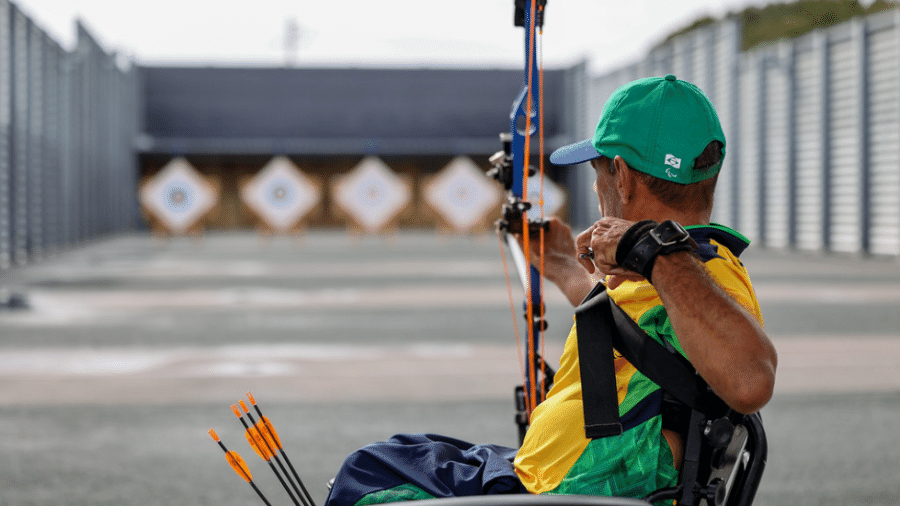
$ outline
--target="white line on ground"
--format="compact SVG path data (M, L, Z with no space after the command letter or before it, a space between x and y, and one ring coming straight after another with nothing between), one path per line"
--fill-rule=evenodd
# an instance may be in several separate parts
M23 403L136 403L212 401L241 395L245 390L265 388L269 395L283 400L321 402L371 400L388 401L393 399L446 400L472 398L506 399L520 376L515 346L421 343L400 346L360 346L317 344L275 345L259 344L206 348L131 349L127 348L79 349L25 349L0 351L0 404ZM900 391L900 335L841 337L811 335L773 338L780 355L775 394L870 391ZM556 363L562 348L552 345L546 354L551 363Z
M312 310L378 309L385 308L397 309L503 307L508 304L507 288L500 285L444 284L439 286L425 285L401 285L370 287L310 289L306 290L263 287L227 287L216 289L144 290L31 290L28 295L32 310L0 313L0 324L30 326L88 325L131 318L135 315L164 310L218 310L258 308ZM778 283L766 283L756 286L757 295L762 303L784 302L798 304L840 304L863 305L900 303L900 286L863 284L849 284L824 288L820 284ZM559 289L548 285L545 289L545 298L548 304L568 305ZM521 296L521 287L515 285L513 294L517 301Z

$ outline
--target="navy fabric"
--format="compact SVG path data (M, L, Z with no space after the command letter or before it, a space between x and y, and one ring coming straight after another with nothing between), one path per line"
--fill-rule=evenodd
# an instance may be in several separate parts
M393 437L387 441L371 444L350 455L339 471L324 506L352 506L367 494L393 488L405 484L412 484L438 498L490 494L527 493L515 472L512 462L516 453L515 449L494 445L476 445L444 436L429 434L401 434Z
M620 418L624 431L629 430L643 423L657 415L660 414L663 396L663 391L658 389L643 399L629 411Z
M714 248L709 244L710 240L715 240L726 247L737 257L747 248L749 244L748 240L740 236L735 232L723 227L712 224L709 226L691 226L686 228L690 236L701 245L701 255L703 255L703 243L707 244L709 248L707 251L712 251L712 255L710 258L721 257L716 253Z

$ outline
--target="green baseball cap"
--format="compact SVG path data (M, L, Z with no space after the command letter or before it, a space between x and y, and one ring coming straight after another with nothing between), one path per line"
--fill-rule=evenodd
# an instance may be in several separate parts
M671 75L636 80L617 89L605 104L593 138L560 148L551 154L550 161L556 165L572 165L604 156L611 158L620 155L631 168L658 178L682 184L688 184L705 180L719 173L722 161L702 171L693 171L694 161L705 149L709 143L715 140L723 143L722 156L724 160L725 137L713 105L698 87Z

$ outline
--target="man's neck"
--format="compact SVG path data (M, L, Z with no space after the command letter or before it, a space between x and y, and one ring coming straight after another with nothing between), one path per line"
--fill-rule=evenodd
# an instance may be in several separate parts
M655 200L647 199L642 199L642 202L629 203L624 206L622 218L630 221L653 220L659 222L668 220L672 220L677 222L684 226L697 225L708 225L710 222L711 210L707 210L702 212L687 212L673 209Z

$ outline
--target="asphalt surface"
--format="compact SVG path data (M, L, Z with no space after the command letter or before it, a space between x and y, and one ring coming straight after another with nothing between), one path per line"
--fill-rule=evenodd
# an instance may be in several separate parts
M251 234L213 234L200 241L182 239L164 242L142 234L112 238L4 274L0 289L25 296L30 308L0 312L0 505L262 505L250 487L233 473L206 431L214 427L226 445L244 455L259 486L274 504L291 504L267 466L253 455L229 406L250 390L274 424L291 459L319 504L326 495L325 485L349 451L399 432L434 432L478 442L515 445L512 393L519 369L505 281L496 238L451 238L412 232L386 239L352 239L339 232L315 232L302 239L263 240ZM769 442L769 463L756 505L897 505L900 499L900 263L892 260L750 250L745 255L780 362L775 398L763 411ZM550 287L547 356L556 360L571 323L572 308ZM516 301L521 290L513 279Z

